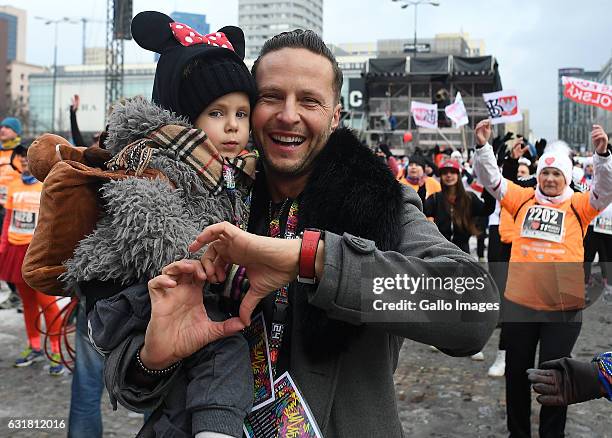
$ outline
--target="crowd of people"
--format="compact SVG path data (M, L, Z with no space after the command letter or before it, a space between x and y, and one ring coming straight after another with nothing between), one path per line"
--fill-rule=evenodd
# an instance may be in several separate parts
M612 200L612 160L607 135L598 125L592 129L593 156L579 160L562 142L530 144L522 135L493 138L488 120L475 127L476 144L464 151L446 149L396 158L384 143L373 154L352 131L340 126L342 74L328 46L312 31L284 32L267 41L250 73L244 62L244 34L231 25L203 38L160 12L142 12L132 22L132 36L141 47L159 54L152 99L137 97L115 103L104 131L85 144L77 126L78 95L71 102L72 144L58 136L42 136L33 142L20 140L21 123L11 116L0 122L0 199L4 216L0 244L0 277L21 297L28 346L15 361L15 367L26 367L45 358L38 321L43 313L50 344L49 375L63 375L59 338L64 319L53 295L73 296L77 329L68 436L103 436L99 404L105 385L113 402L146 415L140 436L240 437L252 411L255 380L251 363L251 343L243 333L262 312L273 382L289 373L312 414L313 426L325 436L404 436L395 401L393 375L404 339L412 339L453 356L484 360L482 350L496 325L501 327L499 351L488 372L491 377L505 376L508 431L515 437L531 437L531 382L541 395L540 436L564 436L566 405L612 395L611 354L599 354L591 365L569 359L581 329L582 309L600 298L612 305L612 286L607 283L612 230L597 222ZM445 318L423 321L421 313L405 311L391 321L375 320L361 302L362 267L369 263L382 271L435 277L441 263L464 276L485 281L475 304L501 303L501 310L475 313L454 308ZM72 205L73 211L89 207L90 229L83 229L84 214L66 214L65 206L42 203L45 179L60 163L98 177L99 191L78 193L81 198L97 196L104 202ZM57 238L48 226L37 226L43 209L49 223L61 223L65 247L60 275L38 243ZM63 290L36 291L42 272ZM451 290L436 292L441 300L468 300ZM25 259L40 263L35 275L23 267ZM597 253L603 284L591 267ZM428 299L426 291L414 291L415 301ZM534 370L537 345L541 351Z

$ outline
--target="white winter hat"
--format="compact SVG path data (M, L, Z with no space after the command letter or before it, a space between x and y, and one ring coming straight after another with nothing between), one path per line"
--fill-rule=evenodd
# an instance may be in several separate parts
M519 165L522 164L527 166L531 166L531 161L525 157L521 157L518 159L518 163Z
M562 172L564 176L566 185L568 187L572 180L573 163L567 154L560 151L556 151L554 152L545 152L539 159L536 173L536 177L538 177L544 168L555 168Z

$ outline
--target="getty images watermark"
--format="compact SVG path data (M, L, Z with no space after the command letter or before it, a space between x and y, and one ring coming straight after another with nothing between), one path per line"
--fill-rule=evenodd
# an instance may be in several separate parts
M372 281L372 291L374 295L381 295L386 292L393 291L400 291L407 294L414 295L418 292L424 293L438 291L451 292L458 295L462 295L467 292L482 292L488 286L487 277L430 277L423 274L417 277L406 274L396 274L395 277L375 277ZM449 301L442 299L431 300L427 299L421 299L415 302L408 299L402 299L398 302L387 302L380 297L372 302L373 310L378 311L393 311L414 310L418 309L426 311L433 310L440 311L462 310L484 312L494 310L499 310L499 303L483 302L472 302L456 299Z
M499 296L490 276L484 270L478 269L475 264L468 266L461 266L451 263L424 263L420 265L411 266L405 270L410 272L389 272L389 267L376 266L372 264L364 266L361 284L361 302L362 318L364 322L420 322L443 321L462 321L474 319L475 315L487 312L496 312L500 311Z

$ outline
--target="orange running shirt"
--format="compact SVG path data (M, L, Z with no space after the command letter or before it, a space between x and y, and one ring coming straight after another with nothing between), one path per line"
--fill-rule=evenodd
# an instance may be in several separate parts
M507 191L500 203L512 217L516 217L507 285L504 296L511 301L533 309L550 311L580 309L584 307L584 284L582 263L584 258L583 239L587 228L592 219L598 215L599 211L592 207L589 200L589 193L575 193L566 201L556 205L540 204L536 202L534 188L521 188L508 180Z
M40 204L41 193L43 185L40 181L29 185L23 183L20 177L9 186L7 200L5 207L7 210L11 210L11 214L8 231L8 242L13 245L26 245L31 242L38 219Z
M441 191L441 186L439 182L435 178L429 177L425 177L425 187L426 193L425 198L427 198L433 194ZM407 185L411 187L418 192L419 186L414 184L411 184L406 178L402 176L399 180L400 183Z
M20 173L14 169L10 164L10 160L13 150L0 150L0 205L5 206L9 186L12 182L20 177ZM15 158L14 163L16 167L20 168L20 160L16 159Z

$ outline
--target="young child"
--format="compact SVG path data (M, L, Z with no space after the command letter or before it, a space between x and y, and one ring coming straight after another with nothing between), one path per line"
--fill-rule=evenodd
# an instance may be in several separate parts
M226 27L209 36L200 36L192 29L158 12L142 12L132 21L132 36L141 47L160 53L153 91L153 105L140 97L115 105L110 118L105 146L114 157L107 163L109 170L127 170L138 175L146 169L157 169L163 178L151 179L134 177L107 183L100 189L105 211L92 233L80 241L62 279L87 300L90 339L96 348L109 353L106 363L139 356L151 310L147 281L159 274L164 266L176 260L199 257L188 252L188 245L206 225L227 220L246 227L249 191L255 174L256 155L245 150L249 136L249 117L256 98L255 83L244 63L244 37L240 28ZM244 418L251 408L253 397L253 379L247 342L239 335L213 342L170 370L149 370L139 360L136 367L144 378L174 373L170 384L160 388L153 384L151 393L133 392L127 382L119 382L111 375L106 375L106 385L113 401L139 412L157 408L143 428L157 436L191 436L209 433L240 438ZM206 310L211 319L222 320L229 316L220 310L213 298L206 298Z
M28 345L15 362L15 367L26 367L44 359L45 355L41 348L41 338L36 326L38 322L39 312L43 310L47 332L51 333L50 340L52 353L49 370L49 375L58 376L64 374L64 368L60 362L59 328L61 324L58 307L54 298L32 289L23 279L21 269L25 255L35 230L39 210L42 185L30 172L28 167L27 150L24 146L16 146L14 160L19 160L21 175L9 184L5 206L6 210L3 223L0 244L0 279L9 282L14 283L23 302L24 318L28 340Z

